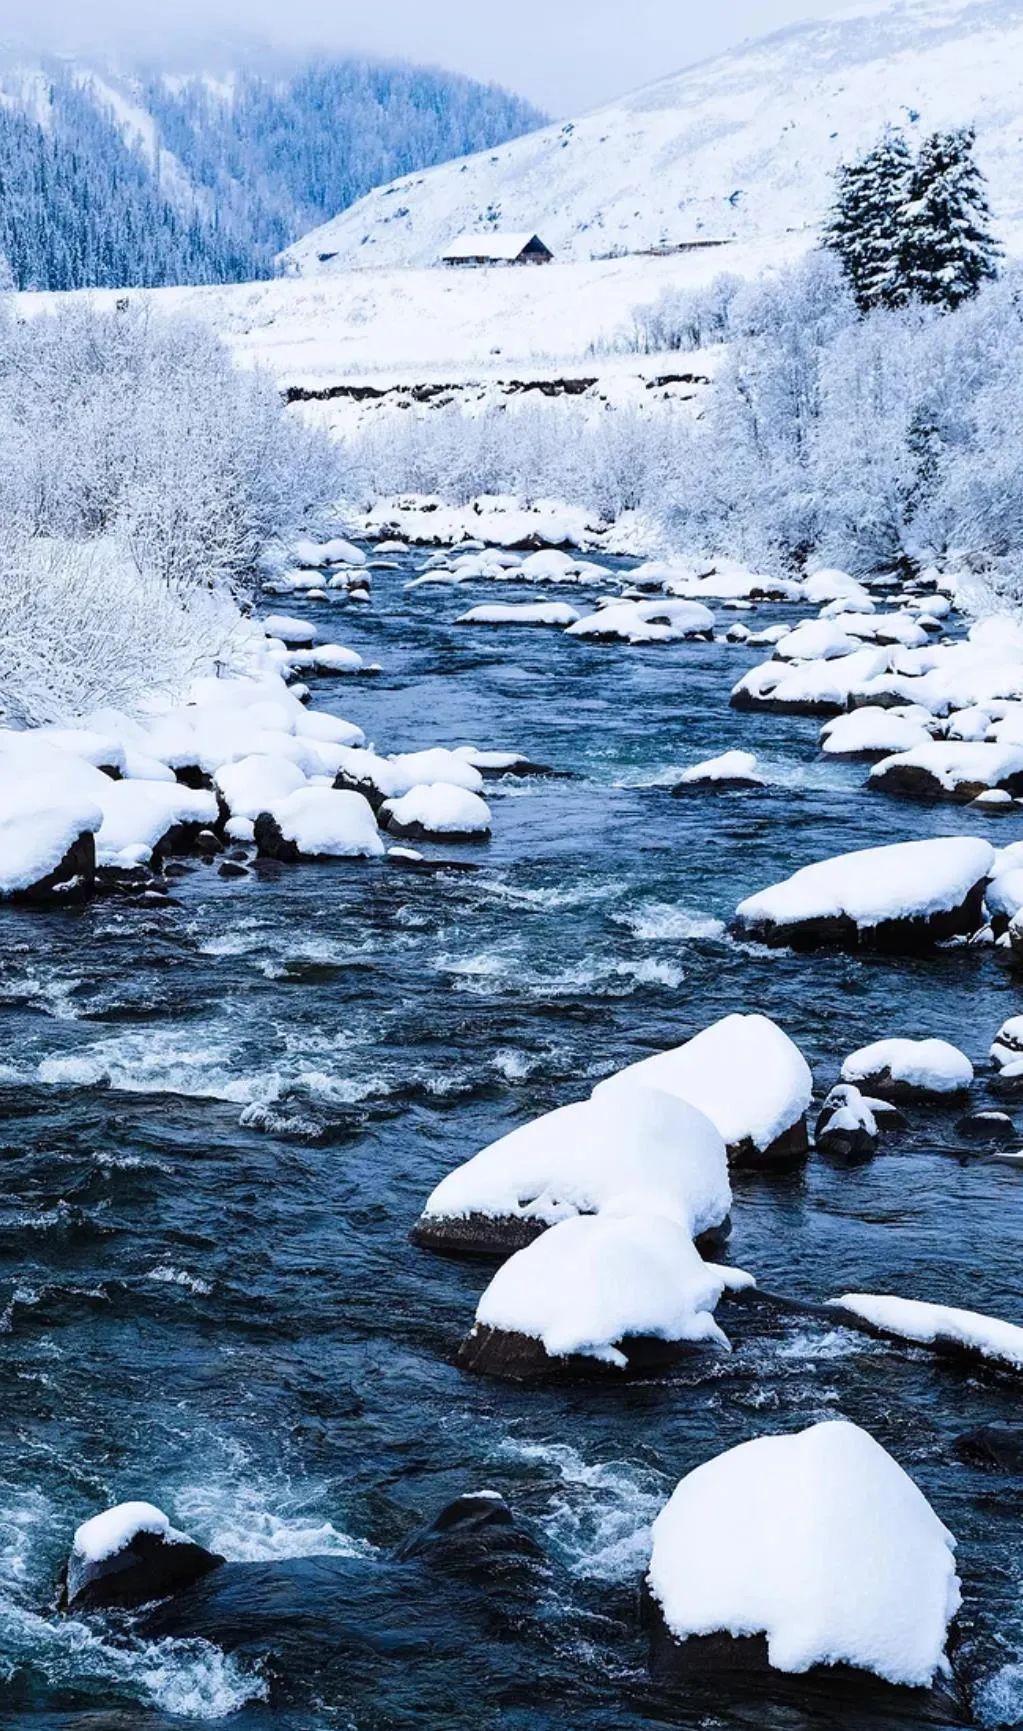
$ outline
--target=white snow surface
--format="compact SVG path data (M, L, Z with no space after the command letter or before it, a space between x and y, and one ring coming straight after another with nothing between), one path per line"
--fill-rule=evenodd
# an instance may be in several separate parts
M753 1284L749 1276L737 1270L716 1267L703 1261L684 1226L662 1215L604 1213L563 1220L504 1262L483 1294L476 1312L476 1323L540 1340L549 1356L580 1354L623 1368L627 1361L618 1344L628 1335L645 1335L668 1341L709 1342L728 1349L728 1341L712 1313L724 1290Z
M826 755L852 755L875 752L889 754L906 751L927 743L930 736L927 729L928 712L922 709L904 713L871 705L866 705L829 720L821 731L821 748Z
M532 602L483 604L474 607L456 620L457 624L476 624L567 627L577 622L580 617L578 611L566 602Z
M274 803L270 809L284 836L295 843L301 854L311 857L375 857L383 854L385 849L372 808L362 794L315 786L300 788Z
M305 785L306 778L302 770L288 757L256 754L224 766L217 771L214 780L233 817L253 819Z
M662 1214L681 1223L694 1238L724 1222L732 1204L725 1145L719 1132L704 1114L677 1098L651 1086L623 1086L543 1114L499 1138L444 1178L428 1199L423 1213L436 1218L464 1218L476 1214L496 1219L510 1217L542 1221L547 1227L574 1215L605 1212Z
M872 1325L912 1341L928 1344L951 1342L976 1351L980 1356L1023 1370L1023 1327L973 1311L894 1296L851 1293L830 1301L836 1308L848 1310Z
M783 1030L763 1015L734 1013L720 1020L680 1046L638 1061L599 1083L593 1097L600 1100L623 1087L642 1086L661 1089L690 1104L709 1118L730 1148L749 1140L757 1150L764 1151L808 1110L814 1081L805 1059Z
M852 1053L842 1064L842 1080L853 1083L868 1081L884 1071L890 1072L892 1080L935 1094L959 1092L970 1087L974 1077L973 1065L967 1056L949 1042L936 1038L921 1039L891 1038L877 1041Z
M714 616L701 602L662 599L646 601L616 601L580 619L568 627L566 635L575 637L616 638L634 643L671 642L710 632L714 623Z
M766 1634L770 1664L780 1671L800 1673L815 1667L842 1663L871 1672L894 1684L924 1687L949 1670L944 1644L962 1595L954 1564L955 1541L910 1477L867 1432L842 1420L820 1423L796 1434L758 1437L704 1463L685 1477L655 1521L648 1585L676 1639L721 1632L738 1636Z
M895 767L915 768L927 771L945 791L952 792L963 783L980 783L991 788L1007 777L1023 774L1023 746L976 741L930 741L906 751L890 756L873 766L870 777L876 780Z
M74 1533L73 1552L87 1562L100 1563L124 1550L140 1532L152 1533L172 1543L182 1538L172 1530L167 1514L147 1501L129 1501L111 1507L80 1524Z
M8 895L29 889L56 869L74 841L83 834L97 832L103 820L103 810L87 791L76 793L64 784L47 785L47 777L19 780L0 789L0 894Z
M943 838L894 844L845 854L804 867L786 880L741 901L736 912L740 921L754 923L765 921L781 926L806 920L847 915L859 928L869 928L895 918L926 917L958 907L975 884L989 876L995 853L990 844L978 838Z
M757 770L757 760L755 754L740 750L732 750L687 768L679 777L680 783L687 784L734 780L763 782L763 778Z
M402 826L421 825L424 831L436 834L487 834L491 826L490 806L477 794L449 783L438 783L417 785L400 798L387 801L381 811Z

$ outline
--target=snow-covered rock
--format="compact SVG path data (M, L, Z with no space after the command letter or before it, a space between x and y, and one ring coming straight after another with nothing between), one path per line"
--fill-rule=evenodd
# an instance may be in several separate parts
M604 1079L593 1092L597 1100L619 1088L638 1084L677 1096L707 1116L720 1132L733 1162L757 1165L803 1158L808 1148L805 1117L812 1095L812 1074L797 1047L776 1024L760 1014L732 1014L713 1024L682 1045L641 1060Z
M575 624L580 618L580 613L566 602L523 602L486 604L475 606L456 620L457 625L503 625L565 627Z
M1013 1016L1003 1022L990 1049L990 1056L1003 1072L1007 1070L1014 1074L1017 1068L1023 1078L1023 1016Z
M379 812L380 822L392 835L404 839L485 840L490 834L492 820L489 807L478 794L447 783L416 785L401 798L385 801Z
M671 791L677 798L706 787L755 788L764 786L764 777L757 771L757 760L754 754L739 750L732 750L692 766L684 771Z
M912 750L929 742L928 712L921 709L904 711L867 705L830 719L821 730L821 748L826 755L861 757L883 756Z
M312 645L316 637L316 628L308 622L286 615L270 615L262 620L262 626L269 637L278 639L288 648L297 648Z
M198 1545L172 1527L165 1513L149 1502L135 1501L116 1505L82 1523L76 1530L66 1572L65 1600L68 1610L98 1609L113 1606L132 1607L160 1599L193 1583L221 1565L224 1559Z
M110 774L127 774L127 759L124 743L115 736L86 727L65 728L43 727L32 730L33 742L60 750Z
M1023 794L1023 746L974 741L932 741L881 760L870 771L870 787L887 793L926 799L972 800L988 789L1000 789L1013 796Z
M838 1084L831 1090L824 1102L816 1124L815 1143L818 1151L840 1160L853 1161L868 1159L876 1152L879 1136L877 1120L871 1105L858 1088L851 1084Z
M779 640L774 648L776 657L785 661L829 660L848 655L855 651L858 645L842 626L822 619L805 621Z
M854 692L888 670L892 651L885 649L861 649L833 660L790 663L774 659L751 669L734 687L731 696L732 707L742 710L766 709L786 713L835 715L849 707Z
M1023 1369L1023 1327L980 1313L939 1304L886 1295L849 1293L830 1301L836 1310L848 1312L882 1337L910 1341L994 1362L1018 1371Z
M94 791L102 807L103 821L96 835L97 862L102 865L147 860L153 853L180 851L190 847L202 829L215 826L219 817L217 801L212 793L175 782L130 780L110 781L104 778Z
M755 1637L768 1665L783 1672L805 1673L817 1667L852 1666L895 1685L926 1688L948 1672L947 1637L961 1598L954 1562L955 1542L908 1475L867 1432L846 1421L831 1421L794 1434L758 1437L699 1466L683 1479L655 1521L647 1586L655 1616L655 1674L678 1679L703 1666L742 1666L742 1651ZM838 1672L835 1689L849 1687Z
M289 758L281 756L254 755L222 767L214 775L214 784L221 794L232 816L253 820L263 811L272 810L277 803L305 785L306 778L302 770Z
M316 786L300 788L275 802L271 810L260 813L255 820L255 839L260 853L268 857L284 860L361 857L369 858L382 856L385 850L371 806L360 794Z
M307 649L289 650L286 655L287 666L308 674L317 675L352 674L372 671L358 652L340 644L323 644Z
M920 1039L891 1038L880 1040L856 1051L844 1061L841 1072L843 1081L863 1086L883 1099L898 1101L959 1094L970 1089L974 1077L973 1064L960 1050L948 1042L938 1038Z
M42 899L55 892L68 893L74 889L92 887L95 866L95 835L103 820L103 809L89 792L76 793L68 783L49 784L45 777L11 777L7 785L0 788L0 898Z
M864 604L871 610L873 606L869 593L859 581L846 572L831 568L821 568L810 575L804 580L803 589L806 600L817 605L831 604L837 601L853 601Z
M742 901L735 912L739 931L768 944L805 948L830 946L914 952L927 949L945 938L975 932L981 921L984 886L994 859L994 849L984 840L969 838L939 838L856 851L804 867L789 878Z
M567 629L567 635L601 641L623 640L634 644L678 641L690 638L709 638L713 633L714 617L710 610L697 601L666 600L616 601L578 620Z
M367 554L345 538L337 537L324 542L318 542L308 539L299 540L292 549L293 557L300 568L319 570L331 565L340 564L358 566L365 565Z
M432 1192L412 1236L415 1242L427 1248L481 1255L504 1254L521 1248L546 1228L573 1216L605 1212L660 1214L679 1221L693 1238L716 1232L726 1223L732 1201L724 1141L713 1123L694 1107L657 1089L638 1085L599 1092L591 1099L558 1108L512 1130L449 1174Z
M604 1213L565 1219L509 1258L497 1272L480 1300L473 1329L463 1342L458 1359L464 1368L520 1380L557 1374L605 1374L659 1369L673 1362L682 1350L702 1345L729 1346L713 1316L714 1309L725 1288L752 1284L748 1276L704 1263L684 1226L662 1215Z

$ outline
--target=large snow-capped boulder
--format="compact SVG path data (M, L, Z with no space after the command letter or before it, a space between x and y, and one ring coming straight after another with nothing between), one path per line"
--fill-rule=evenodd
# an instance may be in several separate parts
M96 836L97 861L102 865L130 864L149 860L151 856L190 850L203 830L213 828L219 822L219 808L214 794L173 781L146 781L134 778L110 781L105 776L98 794L103 812L103 822Z
M975 932L981 923L984 889L995 855L989 843L976 838L939 838L856 851L804 867L789 878L742 901L735 912L739 932L770 945L807 949L830 946L913 953L925 951L946 938Z
M974 1079L973 1065L967 1056L949 1042L936 1038L920 1039L890 1038L877 1041L851 1054L843 1064L841 1074L844 1082L861 1086L881 1098L896 1102L958 1095L968 1091Z
M598 1084L593 1097L601 1100L620 1087L640 1085L673 1094L707 1116L722 1135L732 1161L737 1164L764 1165L803 1159L808 1147L805 1117L812 1095L812 1074L797 1047L775 1023L758 1014L732 1014L698 1033L686 1044L635 1062Z
M649 1372L665 1367L693 1347L713 1345L727 1350L728 1344L712 1313L725 1288L752 1285L749 1275L704 1263L684 1226L662 1215L605 1213L565 1219L511 1257L499 1268L478 1304L474 1326L458 1351L462 1368L518 1380Z
M848 1293L830 1302L836 1312L845 1313L855 1324L880 1338L931 1346L940 1353L993 1363L1016 1372L1023 1371L1023 1326L966 1309L888 1295Z
M829 660L849 655L857 649L858 645L841 624L829 620L817 619L803 622L777 641L774 652L777 659L789 661Z
M377 811L385 800L400 799L416 787L443 784L479 794L483 787L483 775L473 762L460 751L439 747L384 758L371 750L340 748L334 787L362 793Z
M82 1523L76 1530L67 1568L64 1598L68 1611L139 1606L183 1589L221 1565L224 1559L200 1546L172 1527L165 1513L149 1502L135 1501L116 1505Z
M693 1238L719 1233L727 1221L731 1200L725 1145L719 1132L705 1115L680 1099L648 1086L622 1086L544 1114L493 1142L442 1180L431 1194L411 1237L425 1248L476 1255L504 1255L522 1248L547 1228L576 1215L595 1215L607 1210L660 1214L679 1221Z
M0 790L0 899L44 900L55 894L65 895L90 889L94 880L96 854L94 837L103 820L103 809L89 791L76 793L70 782L51 783L45 775L38 778L11 773L9 784ZM103 776L109 787L116 785Z
M386 851L372 809L360 794L323 787L303 787L276 802L271 811L262 812L255 818L254 835L260 855L289 862L301 859L379 857Z
M759 1437L721 1454L687 1474L655 1521L647 1590L653 1623L652 1666L659 1679L678 1682L708 1671L823 1673L844 1700L849 1684L848 1668L869 1673L890 1684L925 1690L949 1673L946 1642L962 1596L954 1562L955 1542L910 1477L867 1432L846 1421L830 1421L795 1434Z
M446 782L414 787L399 799L385 801L379 809L380 823L395 837L409 840L482 841L490 837L491 815L488 805L478 794Z
M794 714L833 715L848 709L857 690L888 670L892 651L885 649L861 649L834 659L791 663L773 659L750 670L733 688L730 701L733 707L740 710L760 709Z
M271 615L264 618L261 622L263 629L269 637L278 639L289 649L293 649L311 646L315 641L317 633L315 626L308 621L299 619L286 615Z
M873 790L907 797L964 802L974 799L988 790L998 789L1014 797L1023 793L1023 747L980 741L931 741L880 760L870 771L869 784Z

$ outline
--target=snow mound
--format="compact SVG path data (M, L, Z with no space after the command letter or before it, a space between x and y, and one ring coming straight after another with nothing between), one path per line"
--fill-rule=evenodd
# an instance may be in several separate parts
M306 778L302 770L289 758L281 756L254 755L218 769L213 781L222 795L232 816L253 819L304 786Z
M567 635L600 641L617 639L636 644L679 641L692 637L706 636L713 631L714 617L710 610L698 602L685 600L623 601L614 602L578 620L567 628Z
M780 1671L802 1673L815 1666L848 1664L897 1685L926 1688L949 1669L945 1648L949 1625L961 1602L953 1555L955 1542L908 1475L868 1433L851 1423L833 1420L792 1435L760 1437L732 1449L697 1468L683 1479L654 1523L648 1587L676 1641L714 1633L766 1636L770 1664Z
M602 1214L565 1219L504 1262L481 1298L476 1314L476 1325L541 1341L547 1356L582 1355L624 1369L628 1361L619 1344L628 1337L641 1336L672 1342L712 1343L727 1349L728 1343L712 1313L726 1287L752 1284L748 1276L704 1263L683 1225L662 1216Z
M341 564L360 566L365 564L367 555L345 538L335 538L324 542L316 542L309 539L300 540L293 546L292 553L298 566L308 569L319 570L330 565Z
M823 620L807 620L776 642L775 653L778 658L789 661L816 660L828 660L845 656L855 651L858 645L842 626Z
M900 753L928 743L930 737L927 726L928 712L921 709L904 713L871 705L866 705L829 720L821 730L822 751L828 755L862 756Z
M731 1014L701 1032L687 1043L631 1064L599 1084L593 1097L600 1100L619 1088L638 1084L674 1095L706 1115L717 1128L733 1156L768 1155L784 1143L792 1153L806 1148L803 1118L812 1097L813 1077L801 1053L779 1026L760 1014Z
M426 1201L425 1217L463 1219L473 1215L534 1221L547 1228L571 1216L598 1214L605 1211L661 1214L682 1224L693 1238L722 1224L731 1210L731 1194L724 1141L706 1116L681 1100L651 1087L624 1086L554 1110L500 1137L443 1179Z
M928 1094L954 1094L967 1090L972 1084L974 1076L973 1064L957 1047L941 1039L933 1038L920 1040L893 1038L878 1041L856 1051L845 1060L841 1072L843 1081L886 1090L893 1088L909 1093Z
M172 1543L182 1538L171 1527L167 1515L153 1504L143 1501L130 1501L113 1506L79 1525L74 1534L73 1553L85 1561L98 1564L126 1549L140 1532L148 1532Z
M67 783L48 786L46 776L19 778L0 790L0 895L14 895L31 888L52 874L81 835L98 832L103 820L103 810L90 792L75 793Z
M913 921L923 935L945 936L955 929L970 929L972 903L991 870L995 852L989 843L975 838L942 838L893 844L845 854L804 867L789 878L742 901L735 912L740 928L773 941L843 941L850 925L858 934ZM932 923L944 917L949 921L949 932Z
M836 1308L847 1310L881 1332L924 1344L958 1346L1015 1369L1023 1369L1023 1327L973 1311L892 1296L851 1293L830 1301Z
M383 855L385 848L371 807L361 794L321 787L302 787L278 801L271 808L271 814L286 841L293 843L304 857L375 857Z
M381 820L392 833L404 836L485 836L490 833L491 817L489 806L475 793L448 783L435 783L414 787L401 798L385 802L381 809Z
M739 750L732 750L692 766L680 775L678 786L686 786L717 782L734 782L763 784L764 778L756 771L757 760L755 754Z
M523 602L511 603L484 604L472 608L456 620L457 625L470 625L475 624L568 627L576 623L580 618L578 611L567 603L559 602Z
M885 791L918 794L924 797L972 798L986 789L999 788L1012 794L1023 793L1023 747L979 741L931 741L886 758L871 768L870 784Z
M852 694L889 669L891 651L886 649L860 649L832 660L805 661L793 664L773 659L751 669L733 688L731 702L735 708L772 708L800 713L837 713L849 707Z

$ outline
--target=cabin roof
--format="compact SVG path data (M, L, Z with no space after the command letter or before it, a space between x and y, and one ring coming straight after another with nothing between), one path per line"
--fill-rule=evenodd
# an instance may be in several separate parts
M458 259L482 257L502 261L514 260L533 243L544 244L534 232L527 231L519 233L489 232L463 234L447 245L443 255L445 259Z

